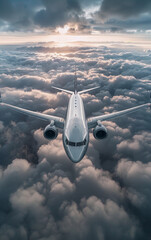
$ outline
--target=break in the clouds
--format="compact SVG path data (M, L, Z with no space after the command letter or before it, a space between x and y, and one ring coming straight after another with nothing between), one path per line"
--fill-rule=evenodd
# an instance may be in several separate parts
M0 0L0 28L1 32L16 31L22 32L26 31L35 32L40 32L52 34L56 32L56 28L61 27L68 26L68 33L92 33L98 31L108 32L109 31L128 32L133 30L134 32L150 31L151 15L150 17L151 9L151 5L150 0L144 0L146 1L138 0L122 0L124 1L116 0L99 0L91 1L81 0L83 1L75 0L39 0L35 1L27 0L28 1L22 0L23 1L15 0Z
M35 240L48 239L60 240L80 239L109 240L113 238L119 240L149 240L151 233L150 227L151 219L151 210L150 206L151 196L150 192L151 182L151 167L150 163L151 155L151 127L150 123L151 115L150 109L141 110L134 114L104 123L108 130L108 138L101 141L94 140L92 133L90 133L90 144L86 155L82 161L75 165L67 158L62 145L62 132L55 141L47 141L43 136L43 130L48 123L8 110L1 106L0 114L0 239L12 240L27 239ZM149 101L148 93L151 89L151 56L150 51L118 44L118 48L114 45L83 47L78 46L57 48L50 44L16 47L0 47L0 85L3 101L22 107L55 115L65 117L69 98L67 94L51 90L51 84L72 90L76 63L79 90L99 85L102 87L92 94L84 94L83 98L87 117L107 113L132 107Z

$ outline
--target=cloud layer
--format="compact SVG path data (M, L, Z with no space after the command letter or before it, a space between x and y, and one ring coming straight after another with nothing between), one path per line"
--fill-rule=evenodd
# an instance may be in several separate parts
M0 238L8 240L26 239L37 240L87 239L106 240L111 238L129 240L149 239L150 235L151 210L150 205L151 198L150 191L151 166L150 165L151 133L150 119L151 115L150 110L143 110L112 122L104 122L109 134L108 138L101 142L94 139L91 132L89 148L85 157L80 163L74 165L66 156L63 148L61 132L55 141L47 141L43 136L43 130L46 124L36 119L27 117L17 113L0 108L0 159L1 163L0 176ZM1 48L0 69L0 86L2 93L3 101L33 110L40 111L65 117L69 96L51 89L51 84L73 90L73 84L75 63L77 67L78 85L79 90L100 85L101 89L92 94L84 94L83 99L87 117L123 109L147 102L148 98L148 92L151 88L151 71L150 62L151 58L150 51L124 45L107 45L95 47L84 47L76 46L72 47L56 48L51 44L41 45Z

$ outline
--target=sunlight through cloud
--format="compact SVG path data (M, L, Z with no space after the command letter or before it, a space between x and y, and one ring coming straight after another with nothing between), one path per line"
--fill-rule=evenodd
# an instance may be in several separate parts
M61 34L67 34L70 28L68 25L65 25L63 28L61 27L56 28L55 32Z

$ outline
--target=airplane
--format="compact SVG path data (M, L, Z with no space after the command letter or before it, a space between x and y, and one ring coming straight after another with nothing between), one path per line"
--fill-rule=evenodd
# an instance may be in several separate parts
M68 105L66 119L56 116L46 114L25 109L12 105L2 102L0 93L0 105L7 107L21 113L34 117L38 118L45 121L48 121L49 123L44 130L43 134L45 138L49 140L53 140L57 138L58 134L58 129L63 129L63 143L65 151L68 157L73 163L77 163L82 160L86 153L88 147L89 141L89 130L93 128L93 135L95 139L101 140L106 138L108 134L106 127L101 123L104 121L110 120L127 114L132 113L142 108L151 107L151 103L144 104L124 110L103 115L86 118L85 113L83 102L82 97L81 99L81 94L88 92L93 91L101 87L99 86L77 92L77 85L75 80L74 82L74 91L72 91L53 86L51 86L52 88L66 93L71 95ZM150 96L151 99L151 93Z

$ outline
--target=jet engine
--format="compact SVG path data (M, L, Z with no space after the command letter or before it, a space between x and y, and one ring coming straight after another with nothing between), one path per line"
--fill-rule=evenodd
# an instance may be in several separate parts
M50 124L47 126L46 127L44 130L44 134L43 132L45 138L51 140L53 140L57 138L58 134L58 129L56 129L55 125Z
M96 126L93 130L93 134L94 138L98 139L99 140L103 139L107 137L107 130L104 125L100 124Z

